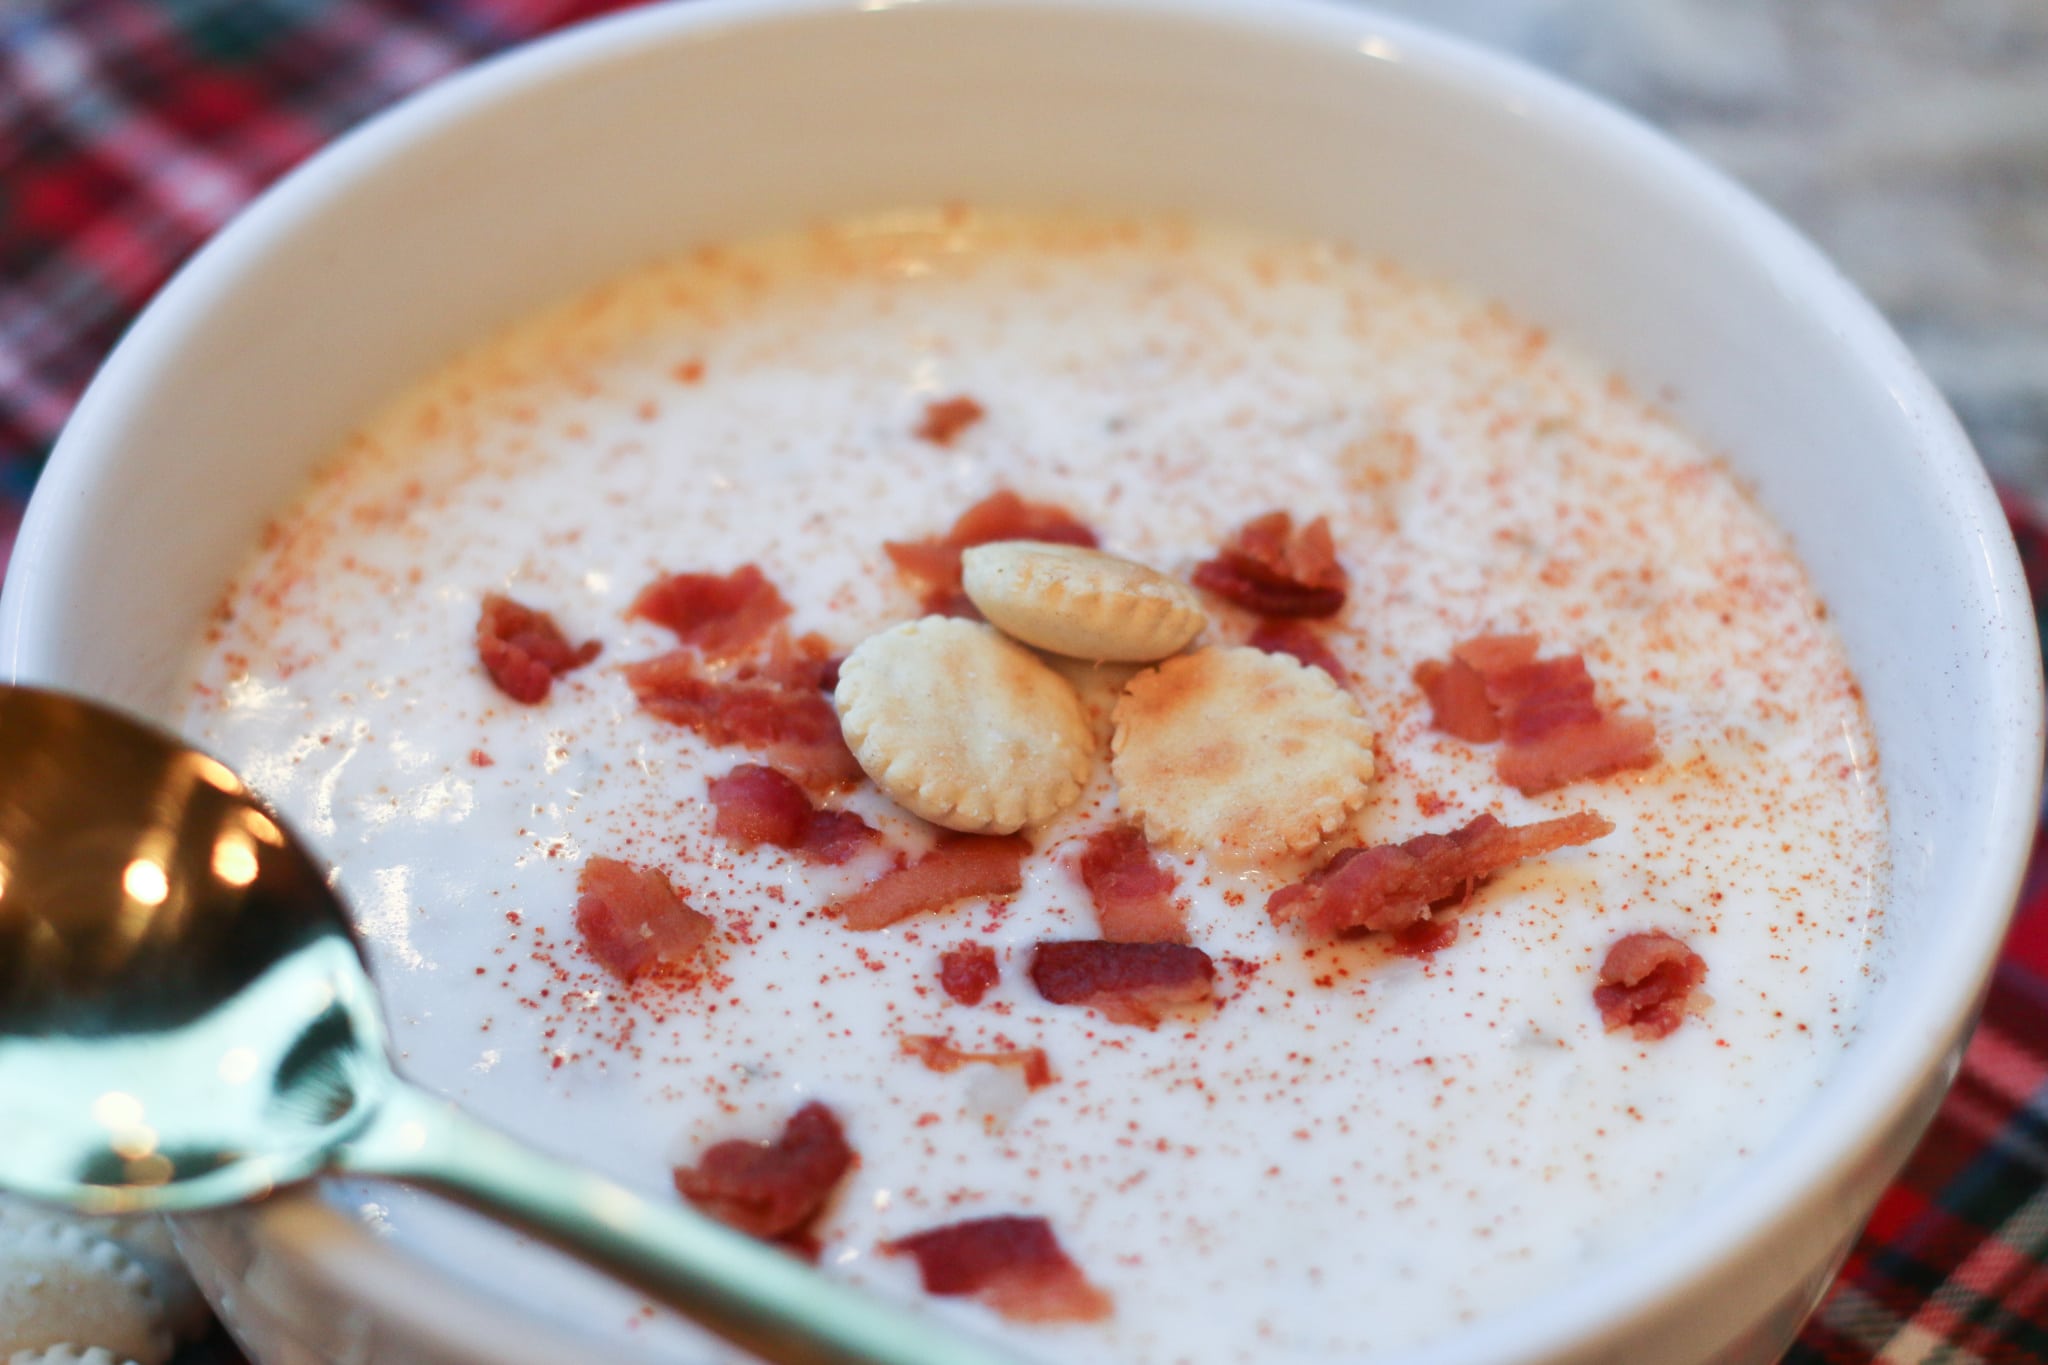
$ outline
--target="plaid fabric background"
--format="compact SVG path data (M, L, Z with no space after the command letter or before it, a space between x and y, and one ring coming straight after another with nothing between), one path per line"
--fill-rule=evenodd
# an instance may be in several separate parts
M440 75L519 40L619 5L589 0L0 0L0 563L11 544L22 505L72 403L128 321L183 259L264 185L365 116ZM1807 1365L2048 1361L2048 865L2038 856L1985 1016L1955 1089L1909 1168L1887 1194L1836 1286L1789 1359ZM2038 601L2048 601L2048 530L2020 505L2010 508ZM231 1361L233 1349L216 1341L193 1359Z

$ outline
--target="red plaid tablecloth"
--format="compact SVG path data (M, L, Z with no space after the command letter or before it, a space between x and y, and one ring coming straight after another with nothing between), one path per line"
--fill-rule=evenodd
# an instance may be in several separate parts
M618 5L593 0L0 0L0 562L11 545L23 502L71 404L128 321L182 260L265 184L363 117L450 70L530 36ZM1798 1363L2048 1361L2048 868L2038 842L2036 863L1985 1014L1956 1087L1905 1174L1888 1192L1833 1291L1789 1358ZM2048 530L2016 504L2012 516L2037 600L2048 601Z

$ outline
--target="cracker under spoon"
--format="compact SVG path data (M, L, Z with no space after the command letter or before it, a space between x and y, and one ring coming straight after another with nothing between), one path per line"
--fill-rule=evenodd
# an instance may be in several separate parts
M762 1358L794 1365L852 1362L898 1365L995 1365L1013 1359L929 1317L863 1294L681 1205L658 1204L590 1172L527 1149L398 1076L388 1056L379 1001L344 909L316 863L227 767L158 730L96 703L43 690L0 686L0 1189L92 1213L182 1212L245 1203L325 1174L386 1178L426 1187L530 1233L610 1273Z

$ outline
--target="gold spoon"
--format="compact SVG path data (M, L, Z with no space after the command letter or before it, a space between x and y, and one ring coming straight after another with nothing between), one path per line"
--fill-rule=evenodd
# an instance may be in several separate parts
M48 692L0 686L0 1188L93 1213L179 1212L247 1202L323 1174L381 1177L422 1185L516 1226L614 1274L736 1344L774 1362L996 1365L1007 1358L923 1315L866 1296L680 1205L657 1205L601 1177L526 1149L397 1076L388 1057L379 1003L343 909L316 865L227 767L158 731L96 704Z

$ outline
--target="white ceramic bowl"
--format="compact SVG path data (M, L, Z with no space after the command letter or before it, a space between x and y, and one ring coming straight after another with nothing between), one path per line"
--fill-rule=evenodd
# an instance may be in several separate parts
M1895 844L1879 983L1841 1068L1777 1143L1755 1156L1742 1189L1570 1286L1412 1355L1432 1361L1771 1361L1789 1340L1949 1083L2012 903L2036 815L2042 685L2030 605L1996 501L1952 417L1887 327L1811 248L1744 193L1626 117L1522 67L1358 10L1305 3L1024 0L705 0L583 27L445 82L327 150L253 206L179 274L122 343L81 404L36 494L0 606L6 670L169 715L173 680L207 610L261 527L354 421L461 345L562 295L680 248L847 213L957 199L988 205L1169 211L1341 238L1476 288L1613 362L1728 457L1794 539L1832 609L1869 696ZM265 1362L587 1361L600 1353L426 1273L303 1196L188 1226L186 1243L223 1306Z

